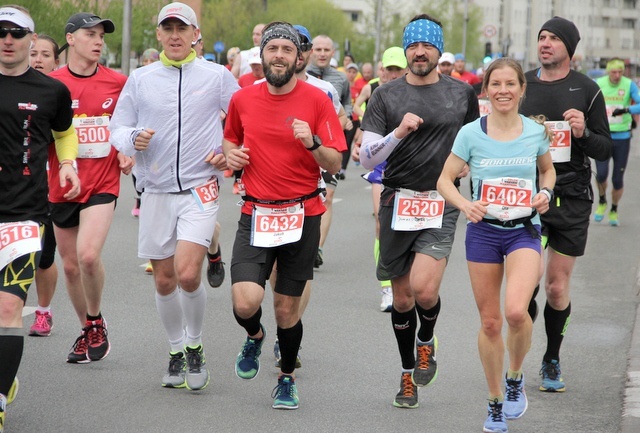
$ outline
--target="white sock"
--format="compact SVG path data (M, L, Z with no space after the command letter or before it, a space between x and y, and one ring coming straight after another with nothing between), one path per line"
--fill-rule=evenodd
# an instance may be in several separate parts
M161 321L166 331L171 347L172 352L184 351L184 338L183 315L181 303L180 289L176 288L170 295L163 296L156 292L156 306Z
M49 313L51 312L51 308L50 306L46 307L41 307L43 306L38 305L36 309L36 311L38 311L42 313Z
M202 344L202 332L207 300L207 293L202 281L200 285L194 292L187 292L181 289L181 297L183 314L187 324L186 331L187 336L186 341L187 346L195 347Z

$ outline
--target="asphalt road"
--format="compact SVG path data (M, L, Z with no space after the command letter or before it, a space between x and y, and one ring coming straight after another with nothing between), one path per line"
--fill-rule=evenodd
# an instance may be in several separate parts
M66 356L79 331L79 324L68 300L61 275L53 306L55 326L51 338L27 337L20 371L21 391L8 410L6 433L64 432L163 432L186 431L236 432L480 432L486 415L486 385L477 352L476 339L479 322L464 258L464 221L461 217L456 242L441 289L442 309L436 330L440 343L438 355L439 377L432 386L420 389L420 407L412 411L391 407L400 380L400 361L388 314L379 312L379 286L375 279L372 253L374 232L369 185L358 176L365 171L352 165L337 190L332 229L325 247L325 263L316 274L310 305L303 319L302 368L297 370L300 407L298 411L274 411L270 397L277 375L271 351L275 330L270 294L266 295L263 320L268 333L262 356L262 370L256 379L247 382L234 376L234 362L245 335L232 316L229 277L220 289L209 288L204 344L212 379L207 389L197 392L161 388L160 380L168 363L168 344L156 314L152 276L145 275L136 254L138 221L129 214L134 201L130 178L123 177L122 193L103 256L106 273L103 312L108 321L112 351L105 360L84 365L66 364ZM613 229L605 223L591 224L587 254L577 262L572 283L573 313L561 355L567 391L559 395L538 392L540 363L545 344L543 320L535 322L532 348L524 366L529 408L524 418L509 422L510 432L587 432L610 433L621 431L628 357L636 314L640 226L639 153L635 145L625 181L629 184L619 211L621 226ZM223 185L221 213L223 259L228 265L239 209L231 192L231 181ZM37 299L33 287L26 305L35 307ZM33 319L33 315L25 316L25 334ZM543 306L544 292L537 298Z

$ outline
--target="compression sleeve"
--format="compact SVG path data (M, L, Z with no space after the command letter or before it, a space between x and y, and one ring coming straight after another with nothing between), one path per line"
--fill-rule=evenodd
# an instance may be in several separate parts
M57 131L51 130L55 141L56 154L59 161L68 160L74 161L76 159L78 152L78 138L73 124L65 131Z
M370 170L387 159L388 157L402 140L395 137L394 130L385 136L369 131L364 131L360 153L360 160L363 167Z

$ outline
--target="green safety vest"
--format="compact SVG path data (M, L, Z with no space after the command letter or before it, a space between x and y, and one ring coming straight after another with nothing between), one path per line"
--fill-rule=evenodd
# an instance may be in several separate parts
M620 116L612 117L611 114L615 108L622 108L629 107L631 102L630 87L631 89L631 79L623 76L618 84L614 86L610 81L608 75L606 75L595 80L601 89L606 103L610 130L612 132L625 132L631 130L632 116L628 112Z

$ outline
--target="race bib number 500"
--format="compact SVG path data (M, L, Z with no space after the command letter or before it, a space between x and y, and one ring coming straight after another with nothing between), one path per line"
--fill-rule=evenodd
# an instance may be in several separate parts
M73 124L77 134L79 142L78 149L78 158L103 158L108 156L111 150L111 146L109 142L109 116L97 116L95 117L74 117Z
M39 226L36 222L30 221L22 222L0 223L0 269L5 267L18 257L41 250L41 243L40 239Z
M299 241L301 239L304 219L304 210L302 204L297 204L291 206L271 208L256 205L253 210L252 221L251 245L258 247L274 247Z
M396 192L394 204L393 216L391 228L397 231L413 231L422 230L428 228L441 228L445 205L444 198L435 190L431 191L419 192L406 189L401 189Z

